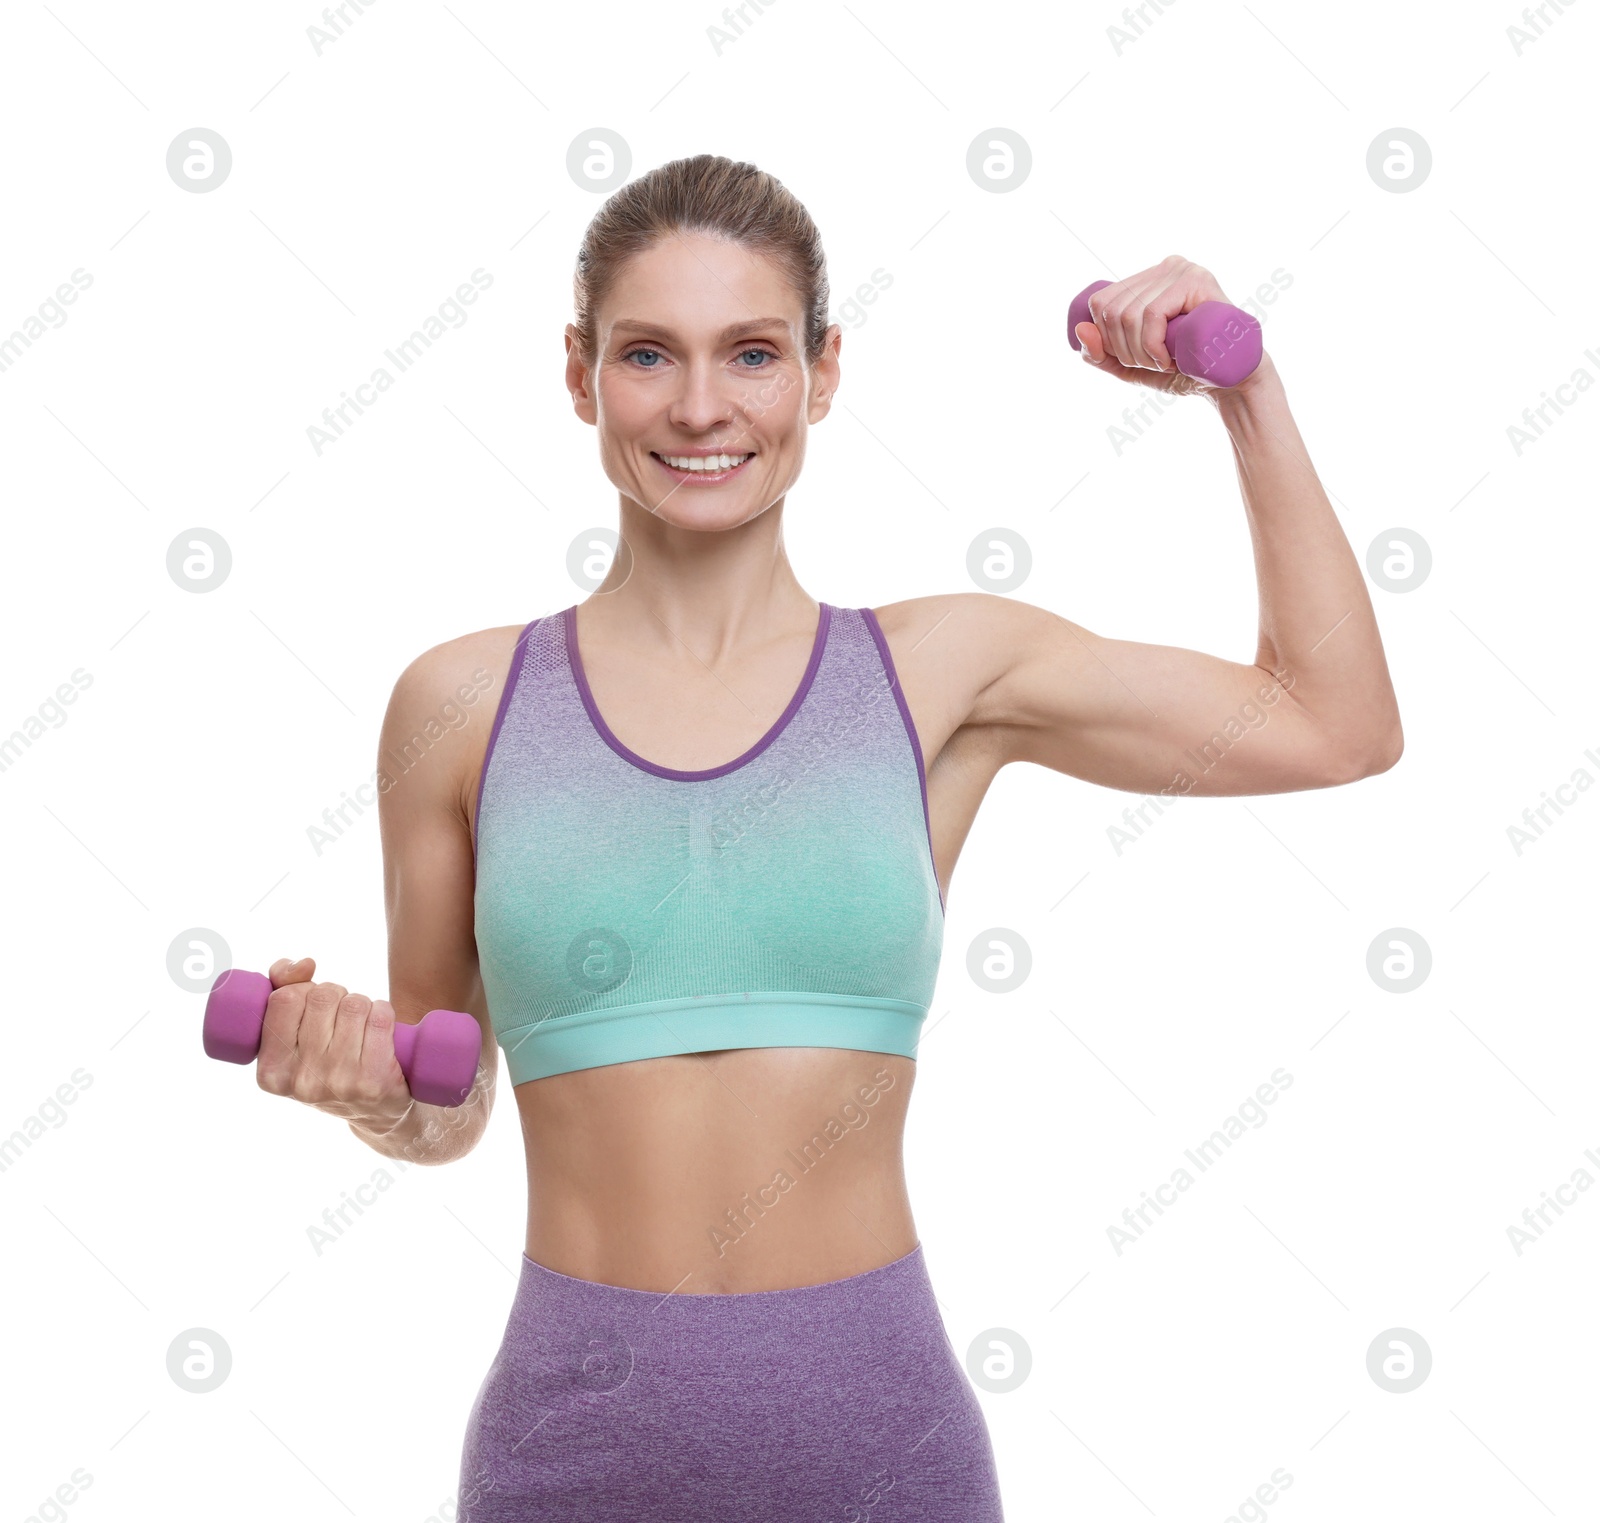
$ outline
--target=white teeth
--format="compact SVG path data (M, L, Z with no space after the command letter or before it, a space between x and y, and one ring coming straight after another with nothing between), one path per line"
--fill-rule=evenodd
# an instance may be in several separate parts
M726 454L698 457L661 456L664 462L677 469L693 472L727 470L749 458L753 452L738 454Z

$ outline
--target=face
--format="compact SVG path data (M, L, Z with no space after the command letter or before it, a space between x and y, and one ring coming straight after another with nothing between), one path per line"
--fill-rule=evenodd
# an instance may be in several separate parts
M827 414L838 378L839 327L828 327L823 355L813 366L805 362L800 298L777 264L736 244L690 232L667 236L628 262L596 315L596 363L586 372L576 351L576 328L567 325L567 383L579 416L598 428L603 469L621 494L666 521L688 529L723 529L745 523L781 500L802 467L808 428Z

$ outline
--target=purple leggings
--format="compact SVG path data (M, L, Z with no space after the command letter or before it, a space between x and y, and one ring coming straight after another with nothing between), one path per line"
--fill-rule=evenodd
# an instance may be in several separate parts
M568 1277L522 1256L521 1274L503 1339L471 1410L462 1460L458 1523L615 1523L756 1519L781 1523L1001 1523L1002 1510L989 1435L974 1391L949 1341L918 1245L906 1256L867 1272L818 1285L728 1294L663 1294Z

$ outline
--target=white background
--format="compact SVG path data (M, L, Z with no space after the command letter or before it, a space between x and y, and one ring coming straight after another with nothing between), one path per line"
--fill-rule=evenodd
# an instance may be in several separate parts
M1028 1379L984 1401L1010 1520L1592 1516L1598 1193L1590 1189L1519 1256L1506 1229L1600 1152L1593 981L1593 788L1518 855L1506 829L1600 752L1593 666L1594 392L1518 454L1506 430L1581 367L1600 380L1592 215L1594 10L1571 8L1517 52L1514 5L1175 5L1118 49L1112 5L977 7L940 22L920 4L781 0L718 53L712 2L536 8L477 0L380 0L317 55L312 5L52 4L5 8L0 335L18 328L79 268L93 284L0 374L5 516L0 735L22 726L78 668L93 682L0 776L8 1018L0 1138L75 1092L3 1171L5 1518L448 1518L467 1412L505 1326L526 1209L516 1110L504 1095L481 1147L451 1168L413 1169L319 1256L306 1229L384 1162L323 1115L274 1100L200 1052L200 1000L168 976L168 948L191 927L219 931L240 967L310 952L323 975L377 996L387 965L375 812L317 857L306 829L371 774L380 716L399 670L435 642L573 603L568 546L616 520L616 499L561 385L573 253L601 198L567 175L568 144L595 126L622 134L637 173L680 155L718 151L777 173L821 225L838 303L881 268L893 281L845 334L842 390L787 507L786 546L808 592L844 607L969 587L968 547L997 527L1028 543L1033 573L1015 593L1104 634L1254 659L1254 574L1228 439L1211 407L1187 400L1118 455L1106 431L1141 394L1087 370L1066 344L1066 303L1079 288L1183 253L1241 303L1278 269L1291 277L1263 324L1309 450L1357 555L1398 526L1431 546L1432 574L1403 594L1372 587L1408 742L1392 772L1332 791L1182 803L1118 855L1106 832L1133 798L1026 765L997 779L957 869L907 1145L915 1217L956 1350L999 1327L1032 1353ZM319 458L305 430L479 267L494 284L424 359ZM1280 1066L1294 1077L1267 1117L1120 1256L1106 1232ZM186 194L165 171L168 144L194 126L222 134L234 167L213 193ZM968 946L996 927L1028 943L1033 972L1013 994L984 993L967 974ZM999 126L1029 142L1032 173L1008 194L981 189L965 170L969 144ZM1423 185L1394 194L1368 176L1368 145L1395 126L1423 135L1434 161ZM1368 946L1393 927L1426 941L1433 970L1414 993L1389 993L1367 973ZM203 596L168 576L168 545L197 526L227 540L232 574ZM209 1395L168 1377L168 1345L197 1326L226 1340L233 1370ZM1429 1379L1399 1395L1368 1375L1368 1345L1399 1327L1432 1349ZM1253 1513L1238 1508L1280 1466L1293 1482ZM93 1477L72 1502L38 1510L77 1469Z

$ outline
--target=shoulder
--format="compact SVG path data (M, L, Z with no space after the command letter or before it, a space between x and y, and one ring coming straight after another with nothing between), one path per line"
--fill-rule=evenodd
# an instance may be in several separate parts
M984 592L959 592L932 595L902 600L872 610L886 633L915 638L938 627L972 645L998 641L1031 631L1056 618L1049 611L1013 598Z
M430 715L440 715L445 708L475 707L489 694L497 700L511 667L513 648L526 625L518 624L483 629L434 645L413 658L397 677L390 702L389 715L404 722L420 721Z
M526 625L516 624L478 630L434 645L414 657L397 676L385 715L380 740L380 764L394 784L413 777L424 781L396 793L418 806L452 808L465 819L499 704L513 669L513 652ZM428 767L416 767L424 757L435 758Z
M967 723L973 716L981 694L1009 673L1022 655L1062 620L1048 610L1008 597L982 592L958 592L907 599L874 609L896 666L908 685L918 684L926 694L938 693L938 707L945 710L952 727Z

